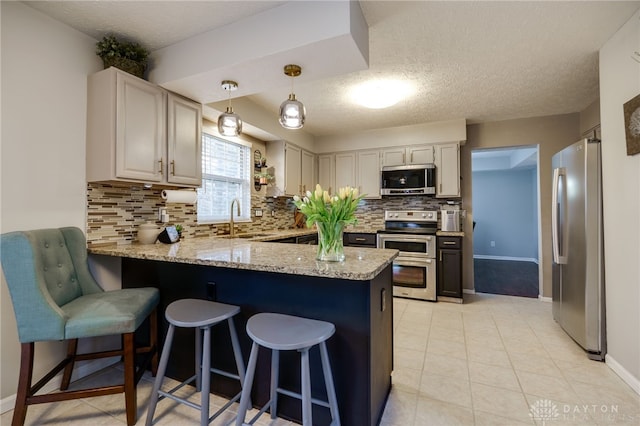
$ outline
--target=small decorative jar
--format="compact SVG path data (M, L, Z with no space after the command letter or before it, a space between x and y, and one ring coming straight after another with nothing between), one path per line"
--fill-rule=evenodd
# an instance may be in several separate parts
M157 238L161 231L159 227L155 223L151 222L146 222L146 223L139 225L137 233L137 239L140 244L154 244Z

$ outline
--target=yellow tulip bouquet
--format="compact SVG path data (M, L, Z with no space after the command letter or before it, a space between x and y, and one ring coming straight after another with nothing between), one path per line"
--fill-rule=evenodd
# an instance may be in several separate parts
M331 195L318 184L313 192L309 191L302 197L295 195L293 199L295 205L306 217L306 226L311 227L314 223L318 231L318 241L317 260L340 261L344 260L343 239L343 230L345 225L356 224L355 210L364 196L359 194L358 188L344 187L339 189L337 195Z

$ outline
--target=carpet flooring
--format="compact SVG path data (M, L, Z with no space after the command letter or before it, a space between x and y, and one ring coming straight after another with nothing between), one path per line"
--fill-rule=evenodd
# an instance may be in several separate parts
M474 280L476 292L507 295L525 297L537 298L539 293L538 270L538 265L533 262L501 260L474 259Z

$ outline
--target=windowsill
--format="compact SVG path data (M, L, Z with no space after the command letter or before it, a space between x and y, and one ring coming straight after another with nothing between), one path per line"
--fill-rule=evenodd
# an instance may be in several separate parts
M222 224L227 225L231 222L228 220L222 220L202 221L196 220L197 225L217 225ZM236 224L241 223L250 223L254 222L250 219L234 219L234 223Z

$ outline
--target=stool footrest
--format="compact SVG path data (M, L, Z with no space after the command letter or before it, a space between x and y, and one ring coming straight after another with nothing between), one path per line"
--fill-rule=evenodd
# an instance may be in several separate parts
M158 393L161 397L165 398L165 397L188 406L195 409L200 410L201 406L201 405L192 402L180 397L173 395L172 393L159 390Z
M280 388L279 387L275 390L279 393L286 395L290 397L296 398L300 400L302 399L302 394L293 392L286 389ZM330 404L326 401L321 400L312 397L311 399L311 403L329 408L330 408Z
M231 399L208 419L209 424L210 423L223 413L224 411L234 403L240 399L241 395L241 391L237 394Z
M256 420L263 414L267 411L271 404L271 399L269 399L256 415L247 423L242 424L253 425ZM301 400L302 398L301 394L277 387L276 392ZM320 400L316 398L311 398L311 403L329 408L330 408L330 404L326 401ZM331 426L338 423L332 422Z
M240 376L237 374L232 373L222 370L216 368L212 368L209 370L213 373L229 378L233 379L240 380Z

